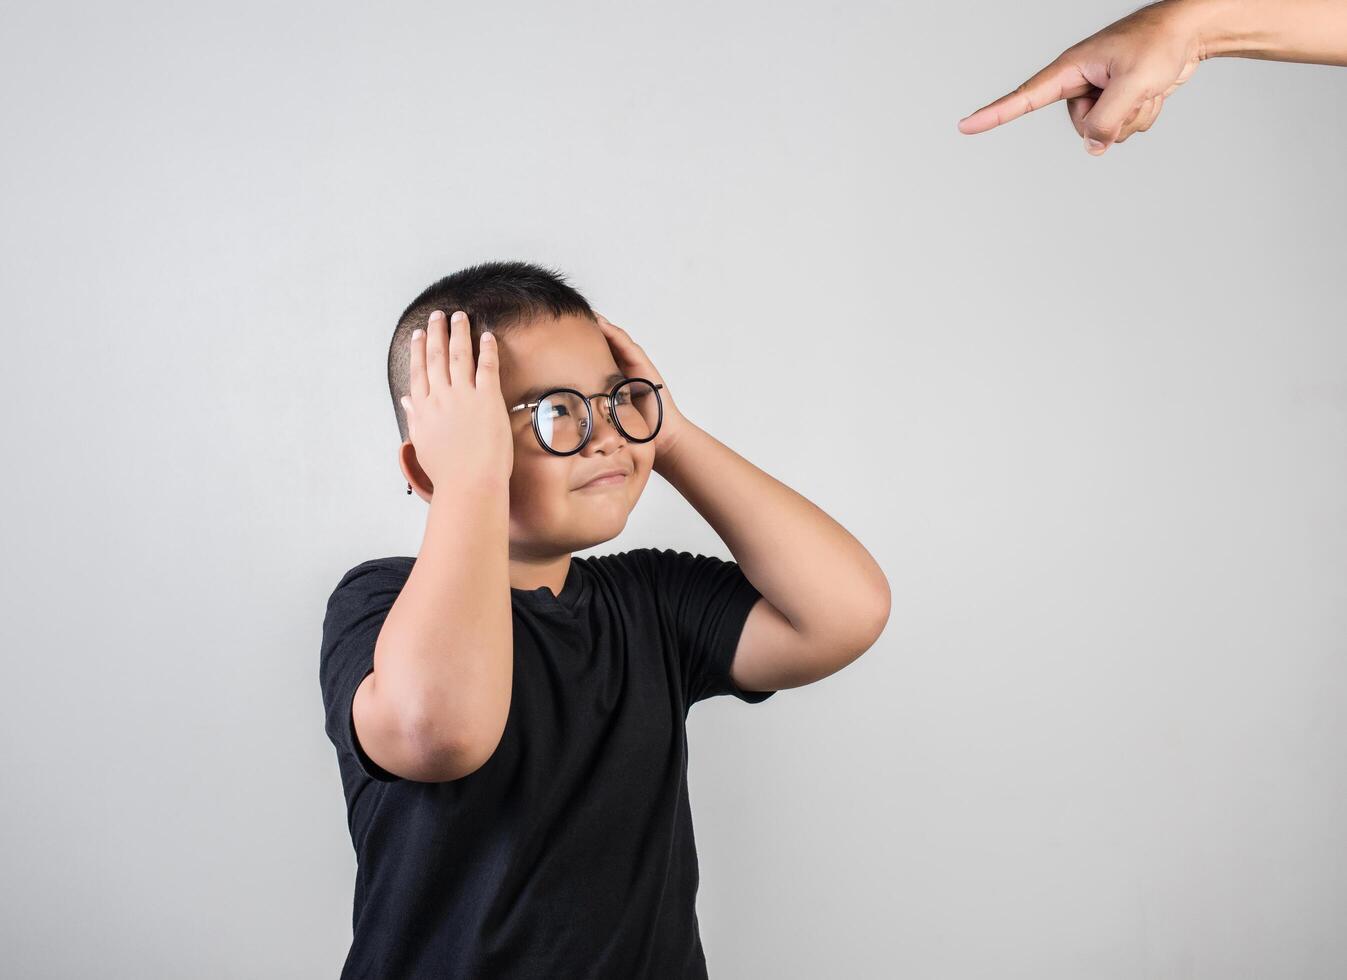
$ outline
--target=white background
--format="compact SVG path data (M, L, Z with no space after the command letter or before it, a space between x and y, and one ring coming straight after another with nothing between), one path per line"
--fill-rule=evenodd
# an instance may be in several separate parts
M9 5L0 37L0 223L4 529L0 971L15 977L334 977L349 945L354 860L316 679L323 603L343 571L368 557L416 553L426 509L403 485L384 359L396 316L429 281L477 261L518 258L554 266L648 350L691 419L832 514L879 559L893 585L893 613L880 644L843 673L753 707L722 697L691 712L691 786L702 871L699 918L713 978L1329 978L1347 975L1347 720L1347 330L1343 310L1347 71L1231 59L1203 64L1147 132L1093 159L1058 105L977 138L957 134L955 122L1131 7L1038 0L1030 4L805 3ZM729 556L704 520L655 476L623 535L594 552L658 544Z

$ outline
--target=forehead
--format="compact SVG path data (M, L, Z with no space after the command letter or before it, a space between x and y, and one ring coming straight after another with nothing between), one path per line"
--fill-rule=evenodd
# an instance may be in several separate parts
M612 386L611 375L621 375L606 338L596 323L580 315L538 320L512 328L501 341L501 383L503 392L510 405L526 399L522 396L552 387L572 387L587 394L606 390Z

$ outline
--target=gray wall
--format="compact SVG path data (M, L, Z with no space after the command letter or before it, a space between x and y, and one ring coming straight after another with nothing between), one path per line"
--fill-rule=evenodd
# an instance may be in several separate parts
M723 697L691 713L691 780L703 875L699 909L711 975L721 978L1326 978L1347 975L1347 765L1347 340L1342 287L1347 71L1237 60L1203 64L1150 130L1097 159L1085 154L1060 104L981 137L961 137L954 123L1130 7L1056 0L1019 5L775 4L427 5L9 5L0 38L4 451L4 532L0 971L10 977L335 977L349 942L354 860L316 679L323 603L342 571L371 556L416 553L426 506L404 492L382 362L395 315L431 279L484 258L522 258L556 265L650 353L692 419L835 516L879 558L893 586L894 612L880 645L842 673L754 708ZM623 535L596 552L663 544L727 555L707 524L656 476ZM747 375L799 412L777 433L742 401Z

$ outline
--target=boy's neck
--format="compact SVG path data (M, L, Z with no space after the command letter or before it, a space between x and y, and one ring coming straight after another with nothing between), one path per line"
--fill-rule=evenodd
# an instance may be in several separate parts
M569 573L572 555L566 554L555 558L532 561L510 559L509 564L510 588L532 591L544 586L556 596L561 593Z

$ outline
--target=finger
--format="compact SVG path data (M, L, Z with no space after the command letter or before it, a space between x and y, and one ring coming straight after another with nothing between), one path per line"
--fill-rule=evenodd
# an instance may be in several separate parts
M470 329L467 314L460 310L454 312L450 319L448 346L449 366L449 376L451 385L471 385L473 381L473 366Z
M476 382L477 386L492 385L499 391L499 353L494 332L485 329L479 337L479 349L476 374Z
M595 317L611 346L618 348L634 343L623 329L610 321L601 314L596 313Z
M1137 116L1129 123L1124 131L1124 138L1149 129L1157 114L1161 99L1157 96L1145 102Z
M662 383L652 362L644 350L631 336L627 331L608 320L600 314L596 314L596 318L604 332L610 348L620 369L629 374L642 377Z
M958 125L960 132L971 135L984 132L1058 100L1083 95L1094 88L1084 77L1076 65L1055 60L1011 92L978 110L961 120Z
M612 339L622 342L630 342L630 336L624 329L608 320L600 314L596 314L596 318L605 332L612 335Z
M409 396L404 395L400 398L400 402L403 408L406 421L406 426L409 440L415 443L414 400Z
M624 368L628 370L642 370L646 357L642 347L622 328L609 322L607 339L611 348Z
M436 311L431 315L426 335L426 370L428 378L428 393L433 393L449 387L449 378L446 365L447 325L444 311Z
M1078 135L1084 137L1084 131L1082 121L1084 117L1094 105L1096 100L1096 95L1086 95L1068 99L1066 103L1069 117Z
M1120 75L1111 79L1097 100L1095 106L1082 119L1087 151L1095 155L1103 154L1111 143L1115 142L1127 119L1133 115L1139 104L1148 98L1145 84L1127 75Z
M1144 124L1139 127L1137 131L1142 132L1149 130L1158 116L1163 106L1164 99L1164 95L1157 95L1152 101L1153 103L1152 108Z
M423 328L417 328L413 333L410 345L409 368L409 392L416 398L423 398L428 394L429 388L426 367L426 352L427 330ZM437 312L432 313L429 322L433 320Z
M1137 123L1142 117L1151 100L1147 99L1139 103L1133 111L1125 119L1117 137L1114 142L1121 143L1136 131Z

